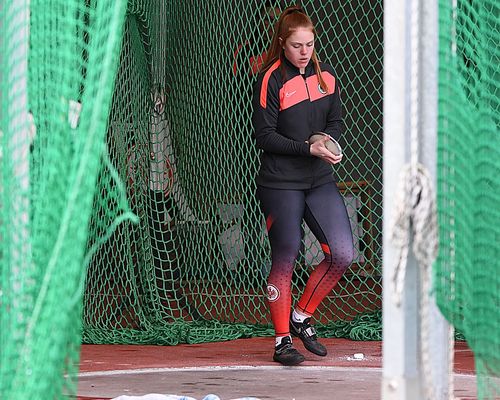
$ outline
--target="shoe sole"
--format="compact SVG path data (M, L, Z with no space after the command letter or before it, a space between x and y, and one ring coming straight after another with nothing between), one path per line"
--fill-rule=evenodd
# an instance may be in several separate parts
M273 358L274 361L284 366L295 366L300 364L305 361L305 358L303 358L303 359L293 363L284 363L280 361Z

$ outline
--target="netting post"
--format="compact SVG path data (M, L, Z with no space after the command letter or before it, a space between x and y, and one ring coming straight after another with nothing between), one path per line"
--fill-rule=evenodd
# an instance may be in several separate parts
M420 97L421 101L420 107L421 113L420 117L421 125L421 162L430 173L437 192L437 152L438 118L438 80L439 58L439 11L438 2L434 0L422 0L422 24L421 31L422 35L420 51L422 60L421 64L422 76ZM434 294L429 293L429 313L426 317L428 322L430 334L427 339L431 357L430 361L433 381L435 400L453 399L453 352L454 340L452 327L441 313L436 304L436 299ZM430 269L428 279L432 283L432 269Z
M421 274L415 257L411 250L412 243L410 238L405 280L401 292L401 302L399 306L394 302L395 293L393 280L399 254L391 242L390 234L400 173L404 166L409 163L411 154L410 119L411 86L410 82L411 66L414 59L411 37L412 12L416 3L411 0L397 2L385 0L384 5L384 89L383 206L383 367L382 400L414 400L427 398L428 390L424 380L420 337L422 333L419 314ZM420 14L420 45L418 49L420 62L419 96L420 162L427 167L435 183L436 177L438 37L438 9L435 0L422 0L417 4ZM436 400L449 398L449 327L435 305L434 299L430 299L430 312L427 320L431 328L427 344L432 351L433 384Z

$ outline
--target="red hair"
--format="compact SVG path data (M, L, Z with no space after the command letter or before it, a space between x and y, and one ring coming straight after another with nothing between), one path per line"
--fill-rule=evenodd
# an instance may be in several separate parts
M310 29L316 38L316 31L312 21L299 6L291 6L284 10L276 24L271 44L266 54L266 58L263 64L261 71L265 71L279 59L283 67L284 55L282 44L299 28ZM313 62L315 71L321 88L326 92L328 91L328 87L322 76L318 57L316 52L314 49L311 58ZM282 69L282 73L284 73L284 69Z

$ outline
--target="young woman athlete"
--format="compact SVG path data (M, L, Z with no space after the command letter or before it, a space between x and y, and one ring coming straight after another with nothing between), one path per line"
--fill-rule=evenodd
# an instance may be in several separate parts
M331 66L319 61L314 48L316 32L311 20L300 7L289 7L283 11L276 25L271 45L254 90L253 101L253 125L257 146L262 150L260 167L257 179L257 196L266 221L272 256L272 265L267 284L267 296L276 336L276 344L273 359L284 365L296 365L304 361L304 356L293 347L291 334L301 339L306 349L315 354L325 357L327 350L317 339L316 333L311 323L311 317L324 298L330 293L352 261L353 255L353 245L352 234L346 208L333 176L332 165L340 162L343 157L334 155L325 146L328 137L312 144L307 143L312 132L323 131L338 140L343 128L339 83ZM291 282L295 260L300 252L302 236L301 224L303 219L318 240L324 254L324 259L312 272L300 299L291 314Z

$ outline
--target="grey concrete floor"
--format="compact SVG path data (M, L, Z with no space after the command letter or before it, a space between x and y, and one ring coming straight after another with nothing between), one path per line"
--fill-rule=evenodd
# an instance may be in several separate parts
M227 400L245 397L254 397L260 400L376 400L381 399L380 392L382 373L381 368L335 367L319 367L315 366L299 367L264 366L253 367L249 366L232 366L228 367L178 368L154 368L119 371L102 371L81 373L79 378L78 399L111 399L122 395L141 396L152 393L188 396L200 400L209 394L215 394L222 400ZM455 374L455 395L457 399L474 399L476 395L475 375Z

